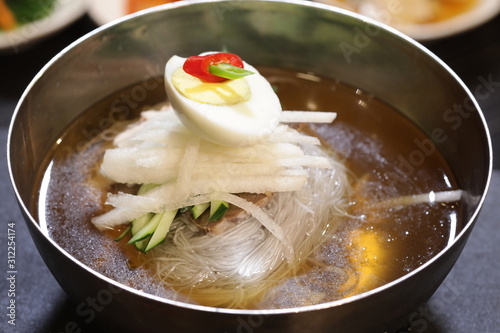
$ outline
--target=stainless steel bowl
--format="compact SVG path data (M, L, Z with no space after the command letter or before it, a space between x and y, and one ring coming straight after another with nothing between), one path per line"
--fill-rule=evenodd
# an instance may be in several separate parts
M34 79L20 100L14 115L9 133L8 154L11 179L28 227L40 253L62 288L79 304L76 311L87 311L82 319L95 320L110 332L301 332L383 332L397 329L417 306L428 299L437 288L457 259L474 225L488 187L491 171L491 144L483 116L474 98L457 76L441 61L417 43L389 28L357 15L315 3L284 1L249 1L179 2L137 14L98 29L72 44L52 60ZM343 300L315 306L282 310L231 310L191 305L154 297L115 282L82 265L43 233L32 213L35 176L43 164L46 154L65 128L86 109L112 93L139 82L144 91L155 84L154 76L162 74L164 62L173 54L190 55L209 50L220 49L225 46L253 64L285 67L293 70L315 72L370 92L397 108L429 135L439 129L447 138L435 143L451 166L460 186L466 193L464 204L464 219L467 224L448 247L427 263L402 278L369 292ZM89 308L87 302L92 298L102 301L98 309ZM461 107L461 112L449 113L457 105ZM444 114L453 115L453 121Z

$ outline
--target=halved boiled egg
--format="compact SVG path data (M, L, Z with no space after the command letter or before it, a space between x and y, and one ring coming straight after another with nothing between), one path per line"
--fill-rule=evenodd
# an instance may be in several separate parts
M182 68L186 58L174 56L166 63L165 74L165 83L167 96L180 121L195 134L208 141L225 146L247 146L266 140L277 126L282 109L279 99L268 81L251 65L244 63L244 68L255 73L245 77L217 83L205 82L185 72Z

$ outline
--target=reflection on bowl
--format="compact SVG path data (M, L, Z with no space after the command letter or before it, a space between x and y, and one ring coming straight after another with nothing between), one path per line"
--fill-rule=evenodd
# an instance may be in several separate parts
M413 310L432 295L453 265L471 232L488 186L491 169L491 146L483 117L472 95L446 65L415 42L379 24L345 11L314 3L292 3L284 1L215 1L211 2L181 2L146 11L97 30L73 44L47 65L27 89L15 111L9 135L9 165L12 181L28 226L39 251L63 289L79 304L85 319L96 320L108 331L151 332L160 330L225 332L248 330L264 332L331 332L333 326L339 332L391 331L403 324ZM136 289L89 264L70 251L63 241L48 236L40 226L36 199L38 178L47 167L47 157L68 127L80 123L87 134L102 130L99 113L109 114L111 108L130 111L138 105L130 96L151 92L150 99L164 99L161 90L164 63L174 54L189 55L227 47L251 63L269 70L269 77L279 81L287 76L278 71L301 73L313 84L314 73L343 87L352 87L359 108L365 108L375 98L384 106L365 116L375 119L386 108L399 110L400 116L426 135L418 140L417 148L401 156L392 156L395 162L418 171L408 172L418 178L419 155L426 157L429 147L440 152L449 167L450 188L459 187L464 193L460 206L458 226L443 247L407 274L368 291L361 290L345 298L318 304L278 309L230 309L194 304L152 295L150 291ZM343 126L341 120L336 131L329 127L314 129L323 137L335 141ZM286 103L311 108L293 100L299 93L290 93L282 97ZM82 123L85 110L95 111L94 124ZM89 298L99 300L102 311L92 311L86 302ZM343 145L337 147L340 153L353 150L355 143L345 140ZM373 242L369 235L358 233L355 238L365 244ZM77 156L83 150L77 139L72 151ZM453 105L463 105L462 112L454 112ZM321 93L322 85L309 91ZM476 156L472 159L463 160L462 156ZM417 180L426 183L428 176ZM285 88L287 83L275 82Z

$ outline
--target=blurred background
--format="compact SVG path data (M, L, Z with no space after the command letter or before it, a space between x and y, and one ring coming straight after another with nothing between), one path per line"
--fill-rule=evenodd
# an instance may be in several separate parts
M17 286L19 307L17 327L7 326L4 317L0 323L0 332L57 332L68 331L68 323L76 323L77 332L100 332L97 328L81 321L75 312L76 308L59 287L40 258L28 234L16 205L8 177L6 162L6 145L9 122L18 101L26 87L44 65L61 50L82 36L103 24L132 12L167 2L160 0L107 0L103 1L65 0L0 0L0 115L1 165L0 192L2 196L0 212L4 218L3 222L17 221L18 262L20 275ZM324 4L337 6L373 17L406 33L420 42L452 68L475 96L484 113L493 141L495 170L500 168L500 0L319 0ZM454 269L431 300L415 311L408 327L402 328L400 332L454 332L500 332L500 320L498 314L500 310L499 264L495 254L499 251L500 235L496 220L498 216L497 202L499 193L496 189L500 173L496 170L493 189L495 193L490 193L487 203L496 210L484 210L467 246ZM4 281L1 285L0 308L4 308ZM0 231L3 252L5 245L5 228ZM6 264L2 262L0 267L4 273ZM493 271L484 271L486 267L493 267Z

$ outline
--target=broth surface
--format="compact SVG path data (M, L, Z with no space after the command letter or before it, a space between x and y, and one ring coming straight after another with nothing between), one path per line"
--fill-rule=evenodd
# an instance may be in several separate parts
M276 287L275 296L254 307L283 308L316 303L314 290L322 290L321 302L331 301L364 292L392 281L417 268L441 251L461 228L460 207L455 204L422 204L397 207L376 205L385 200L402 196L457 188L453 175L440 154L428 138L398 112L366 92L313 75L273 68L261 67L260 71L276 88L284 110L321 110L338 112L337 118L333 124L310 126L309 130L316 132L327 147L331 148L345 163L353 176L354 195L350 215L332 238L326 241L313 259L318 262L317 267L301 272L299 276ZM158 296L184 300L182 296L154 281L148 269L142 265L146 257L132 246L112 241L122 230L100 232L91 223L89 219L105 211L103 203L109 188L115 186L98 174L99 162L105 149L110 147L114 133L108 130L109 126L117 121L136 118L143 105L153 105L164 100L163 84L159 84L156 90L149 91L147 96L139 101L133 98L134 87L113 95L97 104L70 126L48 155L46 170L39 175L40 182L32 206L33 212L55 241L78 260L96 271L117 281ZM94 135L104 132L107 134L98 138ZM123 186L120 190L134 191Z

